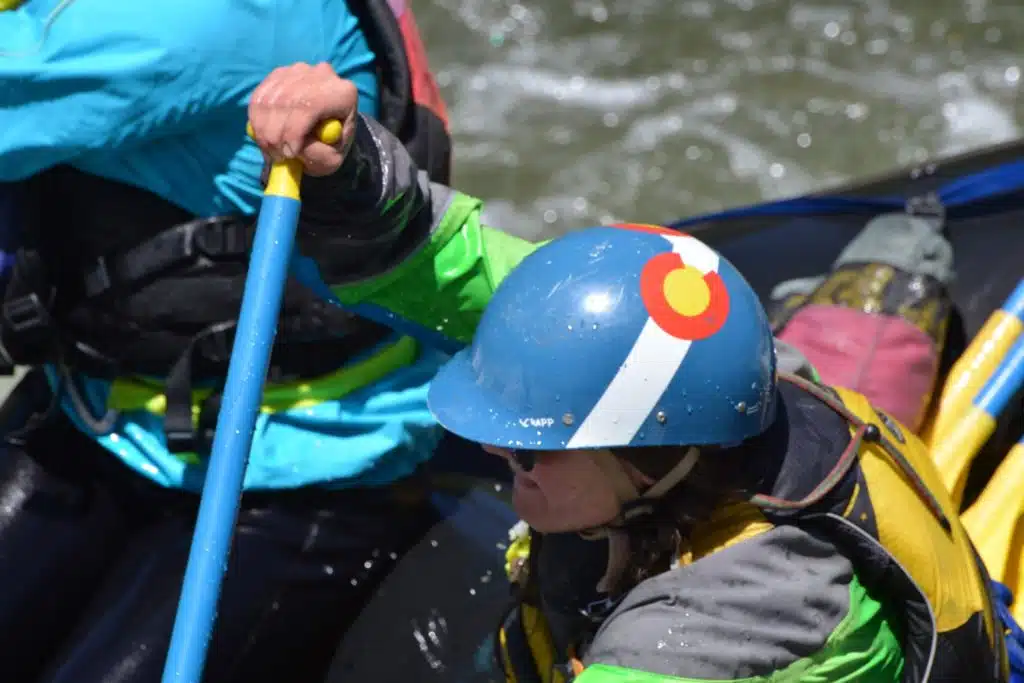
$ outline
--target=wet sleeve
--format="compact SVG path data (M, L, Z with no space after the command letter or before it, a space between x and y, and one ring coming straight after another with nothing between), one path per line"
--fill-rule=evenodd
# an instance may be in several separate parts
M481 220L482 201L430 181L426 173L418 170L401 144L376 121L361 116L354 146L338 175L304 185L299 238L300 256L292 267L299 280L323 296L350 310L451 351L469 342L484 310L496 288L506 275L539 245L484 225ZM328 251L349 256L330 265L315 257Z
M536 245L483 225L480 221L480 203L473 198L453 193L436 227L424 245L393 270L368 281L335 288L335 292L342 304L378 307L429 332L435 332L462 346L470 341L482 314L497 286L519 261L535 249Z

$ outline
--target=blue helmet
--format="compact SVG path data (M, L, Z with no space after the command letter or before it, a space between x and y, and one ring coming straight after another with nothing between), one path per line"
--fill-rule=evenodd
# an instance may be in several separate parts
M555 240L528 256L499 286L482 317L471 346L445 365L430 386L429 406L438 422L449 431L474 442L514 449L549 450L682 445L734 444L763 432L774 418L776 402L775 353L770 325L758 297L740 273L717 252L692 236L656 226L621 225L577 231Z

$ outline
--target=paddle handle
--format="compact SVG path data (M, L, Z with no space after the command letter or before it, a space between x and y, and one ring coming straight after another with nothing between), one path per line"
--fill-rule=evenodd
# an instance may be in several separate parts
M1019 590L1016 576L1007 576L1007 570L1011 565L1012 555L1022 553L1021 545L1013 543L1017 527L1024 518L1024 498L1021 494L1021 484L1024 480L1024 436L1010 449L975 502L960 516L993 580L1005 583L1012 589Z
M212 631L223 577L227 565L252 439L260 406L296 234L300 205L301 161L290 160L273 164L258 219L233 347L193 538L163 676L162 683L200 683ZM331 120L321 125L317 133L325 144L334 144L341 136L341 122Z
M285 197L296 201L300 200L299 192L303 170L302 162L297 159L291 159L280 162L275 162L271 166L264 192L265 196ZM340 140L343 128L341 122L333 119L319 124L316 131L317 138L325 144L332 145ZM247 123L246 131L249 136L253 138L253 131L251 123Z

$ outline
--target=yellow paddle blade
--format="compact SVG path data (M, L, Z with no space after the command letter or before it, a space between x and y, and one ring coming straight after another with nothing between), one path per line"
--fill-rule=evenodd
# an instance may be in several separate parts
M996 418L983 409L973 404L968 404L964 409L963 415L931 450L931 456L953 501L958 509L962 502L964 490L971 463L995 430Z
M1021 575L1021 558L1024 553L1024 475L1024 438L1009 451L976 502L960 517L987 568L992 579L1006 584L1018 598L1024 586L1024 579ZM1024 602L1018 599L1014 606L1015 617L1019 620L1023 616L1022 609Z

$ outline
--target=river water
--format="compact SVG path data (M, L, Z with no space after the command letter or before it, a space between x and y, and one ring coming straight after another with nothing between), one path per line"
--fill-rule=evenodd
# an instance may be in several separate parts
M739 204L802 193L907 164L1016 138L1024 125L1024 6L1017 0L823 0L786 2L773 0L413 0L429 55L450 106L456 143L455 185L488 201L487 217L495 224L540 236L612 220L659 222Z

